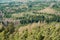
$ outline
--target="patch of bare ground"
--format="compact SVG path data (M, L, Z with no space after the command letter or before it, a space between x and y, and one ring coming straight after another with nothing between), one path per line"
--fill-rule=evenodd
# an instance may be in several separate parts
M49 24L45 23L40 22L42 23L39 22L37 23L35 23L29 24L25 26L20 27L18 30L19 34L21 35L24 31L28 30L28 33L31 33L33 30L34 29L41 27L43 27L45 29L50 27L54 27L52 26L59 28L60 24L59 26L60 23L51 22L53 23ZM49 25L50 25L50 26L49 27Z
M42 26L46 25L46 23L42 23L38 22L38 23L27 24L29 25L22 27L20 27L18 31L20 35L24 30L26 30L27 28L28 32L29 32L33 31L31 30L37 27L44 27Z
M42 10L39 10L36 12L41 13L46 13L55 14L57 11L52 8L48 7Z

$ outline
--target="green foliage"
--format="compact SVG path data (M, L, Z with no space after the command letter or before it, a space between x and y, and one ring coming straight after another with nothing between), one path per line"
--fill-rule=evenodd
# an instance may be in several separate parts
M8 5L0 4L0 10L2 10L2 11L5 15L3 18L12 18L16 20L18 20L19 18L20 22L22 25L19 26L23 26L23 28L19 31L19 27L14 27L14 24L13 23L9 23L8 26L5 27L4 25L3 27L0 27L0 40L60 40L60 25L59 25L60 23L59 22L60 22L60 16L59 16L60 14L53 14L52 12L50 15L49 13L38 13L37 11L41 10L41 9L43 9L47 7L51 4L51 2L48 2L46 3L44 2L44 3L41 3L41 2L31 2L30 0L29 3L25 3L25 4L22 3L20 4L20 3L18 3L19 5L15 5L15 2L12 2L12 3L7 3ZM41 26L41 24L40 24L40 26L37 25L36 27L30 29L31 26L34 27L32 26L33 24L30 25L30 26L23 30L24 26L26 26L27 24L29 24L29 23L34 23L34 22L36 23L40 21L40 23L44 23L45 22L46 24L42 26ZM56 9L57 11L60 11L60 4L58 3L58 5L57 4L56 5L53 5L53 7L52 8ZM21 11L23 16L15 17L14 18L12 17L12 14L16 13L16 14L21 13ZM21 5L24 5L28 7L25 7ZM52 22L54 22L53 24ZM12 11L14 11L12 12ZM55 23L55 22L57 22ZM22 7L21 6L22 6ZM26 24L26 25L25 24ZM23 26L24 25L24 26ZM28 28L29 28L29 29ZM22 30L23 30L23 31Z
M4 40L4 31L2 32L0 32L0 40Z
M31 30L27 28L23 30L23 27L22 30L18 31L18 30L15 30L15 28L12 23L9 24L8 27L5 27L5 29L2 32L0 32L0 40L60 40L60 25L59 25L60 23L57 22L55 23L55 22L52 22L53 23L45 24L45 25L39 26L38 25L36 27L32 28ZM31 26L28 26L28 27L31 27ZM32 26L33 27L33 26ZM19 29L19 28L18 29ZM22 30L23 30L23 31ZM30 30L30 31L29 31Z
M25 31L21 33L19 37L20 39L21 40L60 40L59 36L60 37L59 33L60 35L60 31L59 28L60 30L60 25L55 27L56 23L55 24L53 23L51 24L47 24L42 27L42 26L37 27L39 26L35 27L37 28L32 29L32 32L27 31L29 30L23 30ZM59 22L59 24L60 24L60 23ZM50 25L50 26L49 27L49 25ZM19 40L19 39L18 38L18 40Z

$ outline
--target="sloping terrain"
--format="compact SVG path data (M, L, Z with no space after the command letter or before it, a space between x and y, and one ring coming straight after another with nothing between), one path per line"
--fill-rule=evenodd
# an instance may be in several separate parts
M59 28L60 30L60 24L59 26L60 23L55 23L55 22L50 24L42 23L35 23L27 25L28 26L21 27L18 29L19 35L19 39L22 40L26 39L27 40L59 40L59 35L60 37L59 33L60 34L59 32L60 32ZM49 26L49 27L48 28L48 26ZM58 31L58 30L59 30L59 31Z
M48 13L53 14L57 12L57 11L52 8L48 7L42 10L39 10L36 12L41 13Z
M29 32L33 30L32 29L37 27L38 26L42 26L46 24L47 23L43 23L37 22L39 23L35 23L29 24L23 27L20 27L18 31L21 32L27 29L28 29Z

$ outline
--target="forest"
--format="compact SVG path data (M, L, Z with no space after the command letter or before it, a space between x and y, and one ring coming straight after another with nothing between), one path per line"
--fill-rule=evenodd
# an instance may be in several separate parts
M31 2L33 1L23 2L13 2L15 1L11 2L0 3L0 40L60 40L60 1L56 1L55 0L51 1L35 1Z

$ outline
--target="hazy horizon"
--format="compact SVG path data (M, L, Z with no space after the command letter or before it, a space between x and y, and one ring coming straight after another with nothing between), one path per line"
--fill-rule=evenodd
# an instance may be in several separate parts
M0 0L0 2L13 2L11 1L22 2L33 1L54 1L52 0ZM60 1L60 0L54 0L56 1Z

